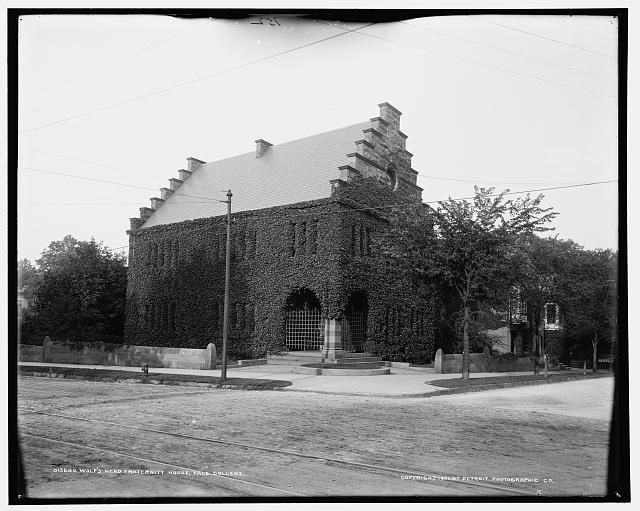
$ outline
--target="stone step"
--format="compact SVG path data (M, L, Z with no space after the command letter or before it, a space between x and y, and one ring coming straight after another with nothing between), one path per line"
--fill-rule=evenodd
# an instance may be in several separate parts
M318 351L304 352L305 351L293 352L284 352L277 355L272 354L268 354L267 357L268 360L279 361L309 361L307 362L315 361L319 361L321 358L321 354L319 350Z
M339 359L337 359L336 362L338 365L343 364L367 364L376 363L381 365L383 364L382 360L378 357L354 357L348 356L350 357L346 357Z

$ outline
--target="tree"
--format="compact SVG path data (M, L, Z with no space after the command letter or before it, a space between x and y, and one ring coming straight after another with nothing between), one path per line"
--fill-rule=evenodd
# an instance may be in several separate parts
M533 198L528 195L511 200L504 199L508 189L496 195L493 188L474 187L475 193L472 201L452 199L439 203L439 207L428 214L422 212L407 221L397 221L384 242L383 251L408 268L418 277L426 279L437 287L452 286L457 296L463 328L463 359L462 378L469 379L469 328L473 311L480 303L495 300L503 301L509 287L508 282L510 262L514 256L517 238L522 235L551 230L543 226L558 214L541 207L543 194ZM402 215L398 213L395 218L401 219Z
M27 259L22 259L18 261L18 290L27 287L34 290L38 287L41 277L39 270Z
M608 249L591 251L585 250L578 252L571 266L564 291L564 299L566 304L565 319L566 326L575 336L589 339L592 350L593 371L597 372L597 352L599 343L604 339L614 343L617 321L617 312L616 307L617 295L616 286L617 254Z
M462 378L469 379L469 329L472 307L485 300L491 300L495 295L504 296L510 264L516 252L516 243L519 236L550 230L543 225L552 220L557 214L540 206L544 195L533 198L529 195L511 200L505 200L506 190L496 195L493 188L485 189L476 186L473 202L450 200L440 203L434 215L437 246L432 252L433 270L454 286L457 292L463 318L463 357Z
M94 241L79 241L71 236L67 236L61 241L52 242L37 262L42 276L42 281L35 295L33 307L26 316L23 325L23 339L34 341L47 334L53 339L68 339L74 341L88 341L121 342L124 328L126 288L126 269L124 256L113 253L101 244Z
M583 248L571 241L560 240L553 238L543 238L533 235L526 235L518 238L512 266L513 276L513 285L517 289L518 299L526 304L527 310L527 318L533 338L534 373L537 374L541 356L546 350L544 346L545 308L548 303L558 304L564 310L562 290L572 263Z

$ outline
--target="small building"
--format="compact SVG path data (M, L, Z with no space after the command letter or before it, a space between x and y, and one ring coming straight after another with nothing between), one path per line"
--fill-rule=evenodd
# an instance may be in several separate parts
M375 239L391 226L387 217L389 206L401 204L408 215L413 207L424 207L416 180L418 172L411 167L412 154L405 147L407 137L400 129L401 112L388 103L381 103L379 116L355 125L276 145L258 138L254 151L211 163L188 157L187 164L151 202L150 208L140 208L140 217L132 218L129 233L129 266L125 339L128 344L201 348L213 341L219 348L222 340L227 215L211 215L213 205L226 198L222 189L231 186L233 214L231 242L230 356L246 358L285 351L321 351L323 359L333 361L349 352L375 352L388 358L403 359L403 338L419 339L430 358L433 345L433 304L430 294L379 253Z
M17 303L18 323L21 323L25 313L28 310L32 303L34 298L34 294L33 290L31 286L24 286L18 289Z

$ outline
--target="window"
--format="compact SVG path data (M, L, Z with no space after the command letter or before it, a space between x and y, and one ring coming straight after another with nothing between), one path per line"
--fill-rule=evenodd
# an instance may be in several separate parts
M225 246L223 242L223 237L220 233L217 237L216 247L217 259L219 260L223 260L225 256Z
M245 252L247 259L253 259L255 255L256 230L252 229L253 230L248 231L245 238Z
M357 227L354 223L351 228L351 255L355 256L356 254L357 235L356 231Z
M177 241L173 241L171 245L171 258L170 265L173 269L174 268L178 266L178 262L179 246Z
M310 253L315 255L317 252L317 246L318 224L318 220L313 220L310 224L309 240L310 244Z
M287 236L289 247L289 253L290 257L295 256L296 250L296 231L294 222L289 222L287 228Z
M236 236L235 253L237 259L241 259L244 257L245 241L245 233L243 229L239 229Z
M547 303L544 308L545 316L545 328L552 330L559 329L559 306L555 303Z
M304 256L308 254L316 253L315 231L314 222L309 223L305 222L289 222L288 227L287 235L289 250L289 256L292 257L298 254L302 254Z
M367 227L365 230L365 255L367 256L371 256L371 229Z
M305 255L306 251L307 233L307 226L306 222L301 222L299 227L300 231L299 236L299 249L301 254Z

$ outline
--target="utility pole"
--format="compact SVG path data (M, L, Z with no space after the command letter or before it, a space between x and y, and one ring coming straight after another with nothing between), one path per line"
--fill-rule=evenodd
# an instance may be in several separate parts
M221 380L223 383L226 379L227 359L228 331L229 307L230 270L231 256L231 201L232 193L230 189L227 192L227 201L220 201L227 203L227 226L226 249L225 278L224 310L223 317L223 338L222 359Z

